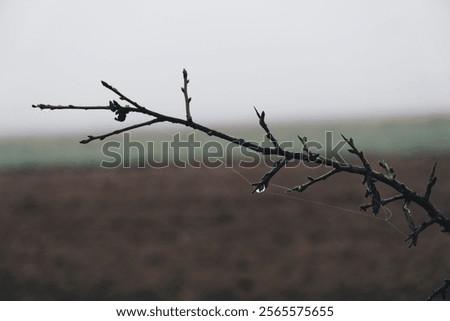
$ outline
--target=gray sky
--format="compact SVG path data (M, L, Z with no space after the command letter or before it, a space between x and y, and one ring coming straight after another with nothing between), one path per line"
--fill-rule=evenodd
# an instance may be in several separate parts
M252 105L266 111L268 119L296 121L359 117L383 117L403 114L448 113L450 105L450 0L383 0L237 1L233 0L221 1L116 1L0 0L0 137L19 134L78 132L93 134L122 125L114 121L112 113L59 111L45 113L31 108L32 103L104 105L115 96L100 85L100 80L105 80L136 101L159 112L184 117L183 97L180 90L183 67L189 71L193 119L208 124L256 121ZM139 117L131 117L130 121L140 121Z

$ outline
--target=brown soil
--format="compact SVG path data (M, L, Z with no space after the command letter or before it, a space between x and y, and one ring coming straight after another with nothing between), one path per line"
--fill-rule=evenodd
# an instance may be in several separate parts
M158 300L266 300L422 300L450 274L449 237L433 227L422 234L417 247L409 249L404 236L387 223L344 210L285 197L280 188L272 186L265 193L250 195L250 185L230 169L182 169L172 167L164 169L83 169L21 170L0 172L0 298L4 300ZM289 197L300 197L352 210L366 201L360 178L342 174L314 187L302 194L289 194ZM401 180L419 192L423 191L434 159L392 159L392 164ZM440 158L438 168L438 182L432 194L432 199L440 209L449 209L450 169L449 158ZM305 175L317 175L323 171L300 168L283 170L274 180L278 185L292 186L305 181ZM400 202L389 206L393 213L395 225L407 233ZM239 169L250 181L256 181L267 169ZM418 220L424 217L421 210L414 208ZM394 195L388 189L381 189L383 196Z

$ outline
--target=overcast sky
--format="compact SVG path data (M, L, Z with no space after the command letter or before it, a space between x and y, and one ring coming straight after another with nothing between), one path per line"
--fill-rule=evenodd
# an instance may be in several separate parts
M104 105L115 96L101 86L100 80L105 80L141 104L160 112L184 118L181 69L187 68L191 80L192 112L194 120L208 124L256 121L252 106L266 110L268 119L296 121L359 117L374 117L404 114L445 113L450 112L450 0L386 0L234 1L169 1L117 1L0 0L0 135L70 132L95 133L122 125L114 121L112 113L55 111L46 113L30 108L35 103ZM129 121L140 121L137 116Z

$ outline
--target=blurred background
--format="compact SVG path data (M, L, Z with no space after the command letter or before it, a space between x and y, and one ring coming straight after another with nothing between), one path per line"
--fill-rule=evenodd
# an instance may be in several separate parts
M265 111L268 124L280 141L293 142L292 150L300 149L296 134L324 144L325 132L331 130L335 146L342 134L352 137L374 164L385 158L407 185L422 193L433 163L438 161L438 182L432 197L439 209L448 210L450 138L450 4L446 1L326 1L229 1L222 3L207 1L19 1L0 0L0 140L0 298L6 300L86 299L167 300L190 299L372 300L423 299L449 275L448 237L433 228L422 235L417 248L410 249L404 241L408 229L402 218L401 204L393 204L377 219L357 212L359 205L366 202L360 178L341 175L300 195L285 196L284 189L303 183L307 175L320 175L324 170L299 166L282 170L266 193L251 196L249 182L257 181L269 169L262 164L254 168L239 168L237 155L234 168L137 167L141 154L131 151L132 168L101 169L105 142L124 142L123 135L81 146L79 140L142 121L147 118L130 114L125 123L116 122L112 113L104 111L42 111L30 108L32 104L105 105L116 97L99 83L103 79L132 99L157 112L183 118L182 68L189 70L192 117L195 121L235 136L260 142L263 135L252 106ZM170 142L179 131L185 139L193 131L163 124L131 133L130 138L145 145L154 142L153 157L173 159L162 153L162 142ZM381 220L392 211L394 227ZM204 144L213 138L201 134L194 136ZM418 223L424 217L420 209L414 208ZM392 191L382 189L384 197L393 196ZM346 160L358 163L346 153Z

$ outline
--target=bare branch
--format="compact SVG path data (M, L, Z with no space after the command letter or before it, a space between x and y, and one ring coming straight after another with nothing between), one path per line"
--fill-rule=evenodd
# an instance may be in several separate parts
M437 224L442 228L442 232L450 234L450 220L429 200L432 189L436 182L436 164L433 166L424 195L420 195L397 179L394 170L383 160L378 163L380 167L384 169L385 174L372 169L363 152L357 148L352 138L347 139L344 135L340 135L350 147L349 152L356 155L361 162L362 166L342 163L309 151L306 137L297 136L303 145L302 152L292 152L282 149L277 140L272 134L265 120L265 112L260 113L255 107L256 113L259 119L259 125L264 129L266 136L275 147L264 147L241 138L237 138L194 122L191 117L190 108L191 99L188 94L188 85L189 81L187 71L183 68L183 85L182 89L184 96L186 112L186 120L158 113L143 106L132 100L107 83L102 81L102 85L119 96L121 100L128 102L131 106L122 106L116 101L110 101L108 106L79 106L69 105L65 106L40 104L31 106L35 108L54 110L70 109L81 110L108 110L115 113L117 121L125 121L128 113L139 113L152 117L152 120L113 131L104 135L96 136L91 135L80 143L86 144L94 140L102 140L110 136L141 127L166 122L182 125L254 151L263 155L276 155L281 157L268 172L264 174L260 181L252 184L254 188L252 193L264 191L273 177L288 162L295 159L308 163L332 168L329 172L315 178L308 175L308 182L293 188L289 191L303 192L312 185L325 180L341 172L363 176L363 183L366 187L365 198L371 198L371 202L360 207L363 211L371 208L376 215L382 206L398 200L404 200L403 211L408 225L412 231L407 240L411 240L410 246L416 246L419 234L433 224ZM416 228L409 206L412 202L425 210L429 218ZM376 184L385 184L400 194L382 200ZM446 292L449 286L449 278L445 285L433 292L429 299L434 298L437 294Z
M342 133L341 136L347 144L351 147L348 151L353 154L357 155L363 164L365 168L370 168L369 162L367 160L364 156L363 152L361 151L357 148L356 147L352 138L350 137L348 140Z
M120 121L125 120L124 114L132 112L145 114L154 117L156 120L128 127L100 136L92 136L82 141L84 143L126 131L158 122L168 122L183 125L210 135L255 151L264 155L277 155L283 157L286 161L295 159L318 165L333 167L332 171L322 177L317 178L303 186L310 187L316 180L323 180L339 172L345 172L363 176L363 183L367 186L366 196L372 198L372 208L375 214L381 202L381 198L374 183L379 182L389 186L404 196L403 198L415 203L424 209L430 217L437 218L435 222L442 226L444 232L450 232L450 221L427 199L419 195L397 179L372 170L362 151L356 148L352 138L348 139L342 135L343 138L351 148L349 151L359 157L364 166L363 167L341 163L333 159L328 159L312 153L304 146L303 151L304 153L292 152L281 149L277 141L270 132L265 120L265 113L260 113L256 110L261 125L272 142L275 147L271 148L263 147L259 145L245 140L241 138L237 138L194 122L158 113L144 107L127 97L118 90L102 80L103 87L104 86L119 96L120 99L126 101L136 108L121 106L116 102L112 101L109 106L76 106L70 105L66 106L38 105L32 105L36 108L47 109L101 109L113 111L117 114L116 120ZM307 140L299 138L305 146ZM305 188L299 187L293 190L304 190ZM275 173L280 169L278 168Z
M278 142L271 133L265 121L265 114L256 111L262 127L266 132L267 136L272 142L275 147L271 148L264 147L241 138L237 138L194 122L158 113L148 109L130 99L115 88L102 80L102 85L113 92L118 95L120 99L126 101L136 108L121 106L115 101L110 102L110 106L75 106L71 105L65 106L41 105L32 105L36 108L47 109L100 109L113 111L117 115L116 120L121 121L125 120L125 114L133 112L147 115L156 118L148 122L139 124L128 127L100 136L91 136L81 142L85 143L125 131L159 122L168 122L183 125L210 135L252 150L265 155L277 155L282 157L285 162L295 159L318 165L333 167L332 171L307 183L299 186L304 186L308 187L317 181L323 180L339 172L346 172L352 174L360 175L364 178L363 183L367 186L366 196L372 198L372 208L376 213L378 207L381 203L381 198L374 183L379 182L389 186L401 194L403 198L415 203L424 209L430 217L436 218L436 223L443 227L443 232L450 232L450 221L427 199L419 195L397 179L372 170L369 163L362 152L355 145L352 138L348 139L342 135L343 138L350 147L349 151L359 157L364 166L363 167L349 164L341 163L333 159L328 159L308 151L307 146L303 147L303 153L286 151L279 147ZM274 167L275 174L282 167ZM187 72L182 75L187 82ZM306 146L306 139L299 138ZM299 187L293 190L304 190L305 188ZM267 179L262 179L263 183Z
M66 105L68 106L54 105L39 104L35 105L32 105L33 108L38 108L42 110L47 110L45 109L52 110L66 109L83 110L110 110L110 106L82 106Z
M258 111L255 106L254 109L259 119L259 123L266 133L266 137L271 141L275 148L279 149L279 145L278 142L272 134L268 127L268 126L265 121L265 113L263 110L261 114Z
M409 209L410 202L409 200L405 200L403 207L402 207L406 221L407 221L408 225L412 232L408 238L409 239L411 239L411 243L409 247L413 246L412 245L416 246L417 244L418 236L420 232L417 232L418 230L414 222L411 212L410 207Z
M306 190L309 187L321 181L323 181L336 174L340 171L340 168L333 168L333 169L326 173L316 178L309 176L307 176L307 177L309 181L305 183L295 187L289 190L286 191L289 192L302 192Z
M254 187L252 194L255 192L261 193L262 192L267 188L271 179L281 168L285 166L285 164L290 160L286 158L284 158L275 162L271 170L266 173L265 174L261 179L259 182L253 183L252 184Z
M309 148L307 146L307 138L306 136L302 137L299 135L297 135L298 139L299 139L303 146L302 150L307 153L309 153Z
M427 200L429 200L432 188L435 184L437 182L437 178L435 175L436 168L437 164L437 162L435 162L432 169L426 189L425 196L423 197Z
M307 156L308 161L313 162L317 159L320 155L316 153L310 152L308 145L308 141L306 136L302 137L299 135L297 135L298 139L299 139L303 146L302 150Z
M399 200L404 199L404 196L401 194L399 194L386 199L382 199L380 202L382 206L384 206L392 202ZM372 203L368 203L360 206L360 210L366 211L367 209L372 207L373 205Z
M186 118L188 122L192 122L192 119L190 111L190 103L192 98L188 96L188 82L189 84L188 74L186 70L187 69L183 69L183 75L184 85L181 89L184 95L185 101L186 114Z
M379 162L379 166L383 168L386 172L386 176L391 179L394 179L396 176L394 169L388 165L388 163L384 160L380 161Z
M444 284L442 285L437 289L433 291L427 299L427 301L430 301L440 294L443 301L447 300L447 293L449 288L450 290L450 278L444 280Z
M411 240L409 247L416 246L417 244L418 238L420 233L422 232L430 226L436 223L437 219L435 218L431 218L426 221L423 222L419 228L415 228L405 241Z
M119 134L120 133L132 130L138 128L146 126L149 126L156 123L163 122L159 119L153 119L153 120L123 128L103 135L96 136L88 135L88 138L79 142L82 144L86 144L94 140L102 140L108 137Z
M115 88L110 85L104 81L101 81L101 82L103 86L117 94L119 97L119 99L129 102L130 104L134 106L138 109L145 110L146 108L140 105L136 102L135 102L124 95L119 91Z

